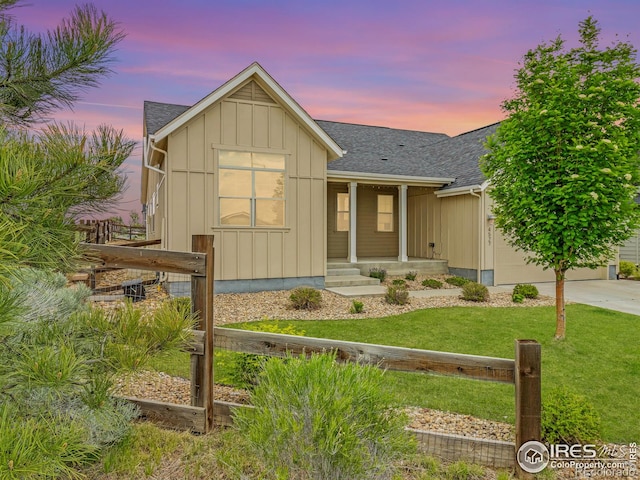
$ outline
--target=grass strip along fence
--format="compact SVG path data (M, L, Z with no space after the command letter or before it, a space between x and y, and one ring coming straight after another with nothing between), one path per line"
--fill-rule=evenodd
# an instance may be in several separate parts
M196 235L192 240L192 253L97 245L87 246L94 257L100 258L104 267L143 269L191 275L191 292L192 310L198 314L200 320L191 345L191 406L179 405L142 399L129 398L140 407L143 415L169 425L199 432L207 432L215 425L232 425L234 408L251 408L238 404L213 400L213 349L217 348L245 353L281 357L288 355L334 352L338 361L371 364L383 369L463 377L474 380L513 384L515 388L516 408L516 443L504 442L413 430L422 451L451 460L463 459L500 468L517 467L516 452L521 445L531 440L540 440L541 386L541 355L540 344L532 340L515 340L515 359L508 359L443 352L280 334L213 327L213 236Z

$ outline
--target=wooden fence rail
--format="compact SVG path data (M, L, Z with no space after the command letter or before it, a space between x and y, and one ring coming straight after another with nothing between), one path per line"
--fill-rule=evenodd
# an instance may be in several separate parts
M241 330L213 326L213 236L194 236L191 253L112 246L94 245L87 246L93 256L101 261L103 267L131 268L180 273L191 275L191 292L192 310L199 315L200 323L187 350L191 353L191 405L177 405L143 399L129 399L139 405L144 415L171 425L199 432L207 432L215 425L231 425L233 420L232 413L235 408L249 408L246 406L213 400L213 349L217 348L246 353L282 357L288 354L295 354L332 351L340 361L372 364L384 369L455 376L477 380L513 384L515 388L516 420L516 444L472 439L458 440L454 449L447 445L445 454L451 458L466 457L468 453L491 449L500 452L494 463L496 467L516 467L515 454L520 446L530 440L540 440L540 413L541 409L540 388L540 344L532 340L515 340L515 360L509 359L351 342L345 341ZM443 442L443 435L420 432L415 434L419 441L436 438L438 442ZM505 457L504 451L512 454Z

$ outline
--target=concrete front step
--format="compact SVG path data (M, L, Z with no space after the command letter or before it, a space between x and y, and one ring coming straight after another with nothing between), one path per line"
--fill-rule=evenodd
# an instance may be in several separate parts
M357 276L361 275L360 269L356 268L327 268L327 277L338 276Z
M339 287L354 286L364 286L379 285L380 283L379 279L364 276L360 275L337 275L333 276L327 275L325 278L325 288Z

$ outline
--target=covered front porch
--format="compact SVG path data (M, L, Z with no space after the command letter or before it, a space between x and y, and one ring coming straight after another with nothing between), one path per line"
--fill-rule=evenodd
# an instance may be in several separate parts
M388 178L382 179L372 179L357 181L348 181L333 179L327 183L327 256L329 263L366 264L362 268L381 260L394 262L391 270L416 270L409 265L400 266L395 263L407 263L422 260L443 260L440 256L440 201L434 192L443 184L438 180L429 181L425 179L411 183L405 178Z

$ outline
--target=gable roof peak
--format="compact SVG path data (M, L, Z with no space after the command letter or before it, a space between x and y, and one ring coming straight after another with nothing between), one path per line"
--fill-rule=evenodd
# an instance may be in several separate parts
M203 98L187 110L171 120L156 131L153 137L155 141L161 140L187 123L215 103L231 93L252 77L257 78L267 91L272 96L301 123L305 125L312 133L328 150L332 159L339 158L344 154L337 144L310 116L266 71L258 62L254 62L246 68L212 92Z

